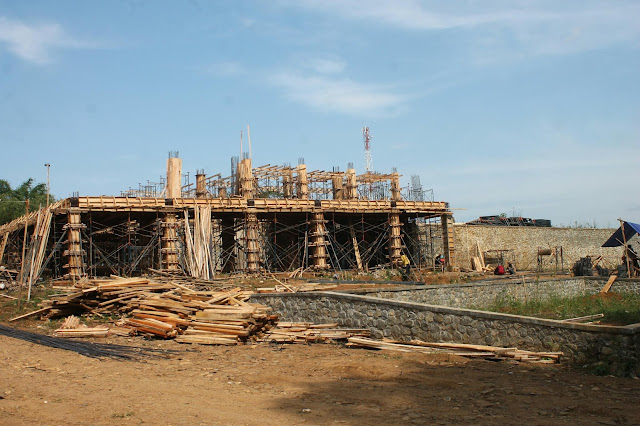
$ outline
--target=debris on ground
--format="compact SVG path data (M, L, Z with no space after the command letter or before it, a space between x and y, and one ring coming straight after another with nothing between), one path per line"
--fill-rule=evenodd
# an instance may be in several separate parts
M539 352L520 350L516 348L504 348L492 346L466 344L426 342L418 340L412 340L408 342L384 339L382 341L359 337L350 337L347 344L352 347L358 347L374 349L399 351L406 352L421 352L425 353L442 352L450 353L459 356L474 358L498 359L512 359L517 361L534 363L549 364L555 364L563 354L562 352Z

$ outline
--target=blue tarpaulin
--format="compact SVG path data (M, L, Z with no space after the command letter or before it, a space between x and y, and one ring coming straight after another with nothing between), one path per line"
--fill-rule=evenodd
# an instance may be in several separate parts
M640 224L633 223L624 221L621 227L616 230L612 236L601 246L604 247L617 247L623 245L625 241L629 241L636 233L640 233ZM622 230L624 227L624 236L623 238Z

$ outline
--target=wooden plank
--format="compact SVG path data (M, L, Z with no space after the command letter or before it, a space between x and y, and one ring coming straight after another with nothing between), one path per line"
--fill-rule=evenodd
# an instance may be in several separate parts
M18 300L16 299L18 298L4 294L1 294L0 292L0 296L14 300Z
M237 345L237 339L224 338L204 336L188 335L182 335L177 337L176 337L175 341L179 343L188 343L218 345Z
M52 308L50 307L44 307L46 308L39 309L23 315L9 319L8 321L11 322L21 319L29 318L29 317L33 316L47 312Z
M95 327L93 328L64 329L59 329L55 330L56 335L63 337L106 337L109 332L109 327Z
M600 314L591 315L573 318L565 319L561 321L565 322L580 322L604 317L604 314L600 313Z
M607 293L616 279L617 279L617 275L611 275L604 287L602 289L600 293Z
M349 225L355 256L358 270L363 270L363 265L361 259L359 248L356 236L355 231L352 224Z

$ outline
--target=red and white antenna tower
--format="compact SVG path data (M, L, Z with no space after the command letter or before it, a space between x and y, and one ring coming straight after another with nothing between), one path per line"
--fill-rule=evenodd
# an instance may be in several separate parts
M369 127L363 127L363 135L365 154L365 166L366 172L372 172L373 167L372 166L372 162L370 144L371 137L369 131Z

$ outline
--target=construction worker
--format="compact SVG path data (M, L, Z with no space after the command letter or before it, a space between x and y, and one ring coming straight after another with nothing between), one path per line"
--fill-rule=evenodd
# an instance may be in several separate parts
M411 266L410 265L410 261L408 257L404 254L401 255L401 260L402 266L404 269L402 275L403 281L404 281L408 280Z

